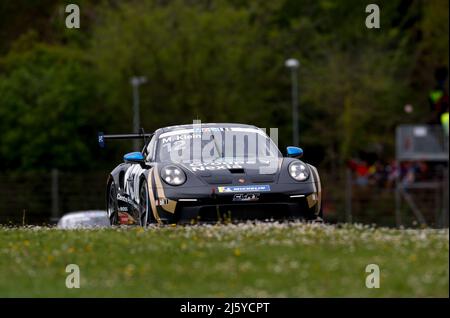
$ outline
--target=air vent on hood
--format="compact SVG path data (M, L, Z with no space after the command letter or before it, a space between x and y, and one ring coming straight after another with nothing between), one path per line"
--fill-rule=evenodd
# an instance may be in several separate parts
M231 172L229 173L236 174L241 174L245 173L245 170L242 168L230 168L232 169L227 169Z
M267 183L274 182L275 180L275 175L253 175L250 177L250 181L254 183Z
M232 179L231 177L223 176L215 176L211 177L204 177L203 180L204 180L209 184L228 184L232 183Z

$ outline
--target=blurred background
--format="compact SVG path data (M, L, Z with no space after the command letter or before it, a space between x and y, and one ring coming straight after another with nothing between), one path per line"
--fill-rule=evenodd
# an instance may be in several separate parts
M97 144L97 133L128 133L133 131L134 107L139 99L140 126L148 132L167 125L192 123L193 118L208 122L237 122L279 128L279 148L294 144L292 117L292 86L298 94L298 142L305 152L304 160L318 166L322 177L325 218L331 222L358 222L392 226L448 226L448 120L449 2L445 0L400 0L376 1L380 8L380 29L369 29L365 27L367 1L297 0L252 1L248 0L184 1L153 0L131 1L106 0L102 1L87 0L69 1L79 5L81 16L80 29L66 29L65 1L0 0L0 224L38 224L54 222L65 212L105 208L104 190L108 172L122 160L123 154L133 150L132 142L118 141L101 150ZM299 66L286 67L287 59L297 59ZM132 77L144 78L133 86Z

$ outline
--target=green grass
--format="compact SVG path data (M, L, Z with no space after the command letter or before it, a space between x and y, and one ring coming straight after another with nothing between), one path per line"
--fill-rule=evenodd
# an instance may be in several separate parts
M52 228L0 228L0 297L245 297L426 297L430 296L449 297L449 230L400 230L359 226L336 226L294 223L288 224L259 224L172 227L134 228L83 230L60 230ZM65 284L66 277L65 266L72 263L79 264L81 275L81 289L66 289ZM379 289L365 288L366 264L378 263L381 273L381 285Z

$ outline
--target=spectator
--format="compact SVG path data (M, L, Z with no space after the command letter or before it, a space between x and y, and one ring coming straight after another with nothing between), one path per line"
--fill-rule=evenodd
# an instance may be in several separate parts
M369 181L370 168L366 160L355 160L353 159L348 161L348 167L353 171L356 173L356 184L361 186L365 186L368 185Z
M447 107L447 111L441 115L441 124L444 131L445 136L448 137L449 137L449 112Z
M389 188L393 188L396 181L397 177L399 177L400 170L398 166L398 164L395 160L391 160L389 164L388 164L386 168L387 178L387 187Z
M384 163L380 161L376 161L373 166L372 165L374 171L371 174L371 179L373 180L373 184L377 186L378 187L384 187L387 185L387 181L388 177L387 167Z
M441 117L444 113L448 113L449 99L448 92L446 88L446 82L448 74L448 71L446 67L441 67L436 69L435 73L436 85L434 89L430 92L428 97L431 109L432 114L429 124L441 124Z

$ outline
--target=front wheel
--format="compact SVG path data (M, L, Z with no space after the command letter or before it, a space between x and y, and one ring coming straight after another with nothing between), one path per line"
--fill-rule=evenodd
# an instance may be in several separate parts
M323 205L321 204L319 213L318 213L316 217L313 221L313 222L318 223L324 223L323 214Z
M107 209L108 215L110 222L111 225L117 225L119 224L117 199L117 192L114 181L112 181L109 186L108 191Z
M139 196L139 224L143 227L147 227L149 220L151 220L150 211L150 203L148 191L148 187L147 183L144 178L140 185Z

